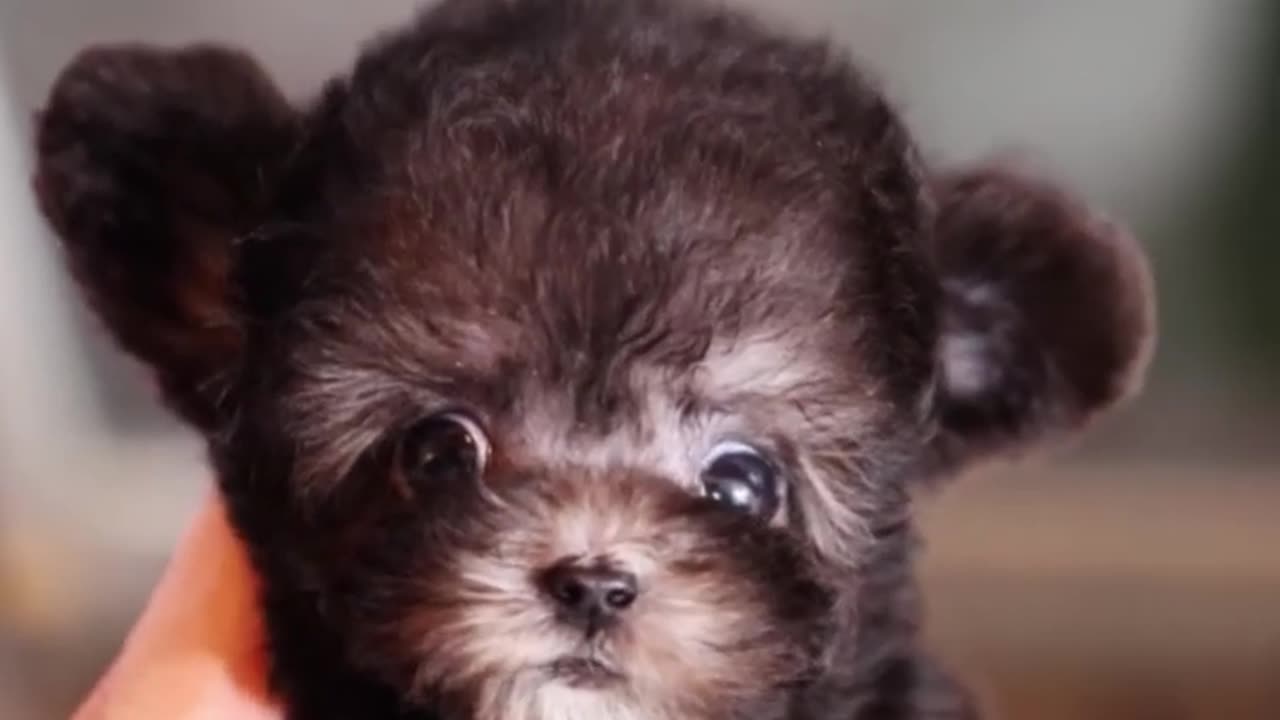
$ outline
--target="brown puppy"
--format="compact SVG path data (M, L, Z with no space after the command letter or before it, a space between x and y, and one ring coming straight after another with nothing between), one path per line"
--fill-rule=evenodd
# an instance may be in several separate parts
M296 720L416 718L518 720L916 719L969 717L972 709L916 647L910 491L975 458L1077 427L1136 388L1151 348L1152 308L1147 268L1136 244L1049 185L994 168L941 174L923 166L894 110L860 74L825 44L785 37L733 12L667 0L451 0L368 49L352 72L301 108L285 101L249 58L228 49L120 47L86 51L60 77L39 123L37 191L85 294L124 347L154 368L169 404L205 435L235 522L263 579L276 684Z

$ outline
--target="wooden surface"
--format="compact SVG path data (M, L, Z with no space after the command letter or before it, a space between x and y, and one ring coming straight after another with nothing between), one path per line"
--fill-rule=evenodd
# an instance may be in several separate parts
M1280 720L1280 476L1275 469L1221 469L1124 467L1046 469L1025 466L989 469L961 481L927 506L925 517L929 545L924 564L933 644L980 690L995 718L1046 720Z

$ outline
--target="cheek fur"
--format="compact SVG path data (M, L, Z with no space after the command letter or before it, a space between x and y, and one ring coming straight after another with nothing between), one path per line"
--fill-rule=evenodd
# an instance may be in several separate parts
M630 682L639 696L668 698L695 714L741 705L767 689L770 681L783 684L804 671L808 661L798 635L781 628L763 588L720 567L707 574L663 573L654 583L658 595L637 602L635 617L617 635L615 646L617 654L626 659Z

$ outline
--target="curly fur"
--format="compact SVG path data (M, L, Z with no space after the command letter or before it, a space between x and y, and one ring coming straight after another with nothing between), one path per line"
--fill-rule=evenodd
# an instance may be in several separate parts
M293 720L852 720L945 720L975 717L971 701L919 647L911 493L919 480L948 475L971 460L1071 429L1135 391L1151 349L1150 277L1136 244L1048 184L999 167L939 173L923 165L901 120L873 84L827 43L788 36L738 12L678 0L449 0L368 47L354 68L303 107L287 104L248 57L228 49L121 46L88 50L63 71L39 120L36 190L85 295L124 348L154 368L166 400L205 435L234 519L261 575L275 682ZM410 480L394 460L405 433L425 416L459 408L477 418L494 446L482 479ZM640 594L623 619L594 635L567 628L537 589L538 573L568 559L632 573ZM699 463L723 439L747 439L770 457L785 479L779 515L765 523L726 511L698 495ZM556 669L566 655L611 666L618 677L601 687L565 682Z

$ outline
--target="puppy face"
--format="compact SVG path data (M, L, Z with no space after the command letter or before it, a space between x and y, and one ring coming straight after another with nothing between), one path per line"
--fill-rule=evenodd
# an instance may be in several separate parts
M224 49L105 48L84 54L60 77L41 120L36 190L86 294L125 348L152 365L173 408L207 435L224 491L262 574L278 671L295 698L339 677L377 685L404 707L465 718L784 718L797 693L823 679L853 687L870 656L859 618L893 604L907 541L909 483L1080 424L1133 390L1150 350L1149 278L1136 245L1049 185L1000 168L936 174L922 167L902 126L880 95L824 46L780 37L739 16L675 2L450 2L368 50L355 69L302 111L283 101L248 58Z
M456 131L450 144L429 126L368 181L341 185L340 213L327 204L247 243L243 256L250 267L271 267L270 283L243 285L264 324L251 338L240 392L247 417L266 418L279 430L267 441L257 424L237 424L229 444L238 459L288 454L289 542L324 597L353 660L416 698L440 698L470 716L566 717L590 707L592 717L711 718L775 705L816 672L844 590L835 578L857 567L879 497L875 474L892 459L882 451L920 433L915 404L887 402L899 389L877 366L877 349L925 345L900 329L875 348L864 340L889 324L875 305L856 302L880 271L859 271L869 259L838 232L845 211L822 194L827 180L817 154L764 156L753 182L701 159L667 162L660 183L641 180L653 142L685 109L652 109L654 127L629 128L613 137L617 190L609 190L591 153L565 155L567 181L521 165L517 152L499 153ZM698 134L681 127L682 143L694 151L728 141L740 120L731 116ZM800 166L815 176L788 188L782 173ZM603 139L572 140L594 150Z

